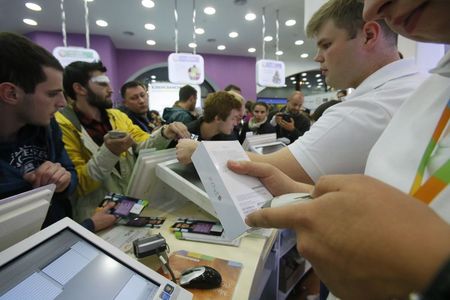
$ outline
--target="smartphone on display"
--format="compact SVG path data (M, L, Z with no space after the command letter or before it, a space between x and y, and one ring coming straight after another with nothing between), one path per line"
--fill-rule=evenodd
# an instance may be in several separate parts
M120 220L119 223L121 225L136 227L145 227L156 228L160 228L161 226L164 222L166 218L164 217L134 217L132 218L125 218Z

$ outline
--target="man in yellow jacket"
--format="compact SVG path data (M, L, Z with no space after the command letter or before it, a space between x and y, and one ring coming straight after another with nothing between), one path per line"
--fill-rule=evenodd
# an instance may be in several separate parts
M86 217L90 216L108 192L125 193L134 166L136 154L140 149L147 148L165 149L171 140L179 138L189 138L190 134L185 126L181 123L174 123L165 126L150 135L134 125L127 115L116 109L112 109L112 91L109 79L106 75L106 69L101 62L73 62L65 68L63 80L64 90L71 103L55 116L63 132L63 141L68 154L75 166L79 181L76 192L72 197L72 202L75 220L79 221Z

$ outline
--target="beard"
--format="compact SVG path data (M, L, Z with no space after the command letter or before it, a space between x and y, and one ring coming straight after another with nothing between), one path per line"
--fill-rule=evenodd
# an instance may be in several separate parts
M103 98L94 93L88 86L87 89L88 92L87 97L87 102L91 105L99 109L107 109L112 108L112 102L111 100L106 98L106 97Z

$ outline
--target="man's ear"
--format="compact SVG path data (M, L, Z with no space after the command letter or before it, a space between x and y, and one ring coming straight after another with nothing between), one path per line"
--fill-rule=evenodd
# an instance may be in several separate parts
M378 40L380 39L381 33L381 27L377 22L373 21L370 21L365 23L362 30L362 34L364 39L364 46L369 48L368 49L372 48L376 45Z
M19 99L19 95L23 92L18 90L18 88L15 84L8 82L2 82L4 83L0 83L0 99L4 102L13 105L17 103Z
M72 87L75 93L78 94L83 95L81 96L86 96L87 94L87 89L80 84L81 83L76 82L74 83L73 83Z

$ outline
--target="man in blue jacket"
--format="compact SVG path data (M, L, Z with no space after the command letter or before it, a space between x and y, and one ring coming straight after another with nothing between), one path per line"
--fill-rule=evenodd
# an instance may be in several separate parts
M62 89L62 66L49 52L25 38L15 34L2 32L0 36L0 111L1 115L0 122L0 199L35 188L49 184L55 184L56 188L43 227L47 226L67 216L71 216L71 205L68 199L71 192L75 189L77 182L76 172L64 148L61 137L61 132L54 118L56 111L67 104ZM100 230L114 223L115 217L107 214L105 210L82 222L84 226L92 230Z

